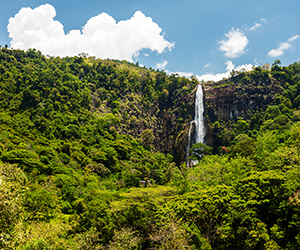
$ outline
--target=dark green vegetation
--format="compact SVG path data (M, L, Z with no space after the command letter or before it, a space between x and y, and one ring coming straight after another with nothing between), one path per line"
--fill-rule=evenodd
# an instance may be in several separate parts
M186 169L184 159L187 131L194 114L194 91L198 81L143 68L126 62L102 60L84 56L68 58L47 58L32 49L26 52L3 48L0 52L0 248L7 249L300 249L300 241L300 63L282 68L277 60L271 68L258 67L251 72L234 73L228 80L210 85L212 89L236 87L234 103L241 104L242 92L256 89L255 93L261 93L265 102L257 108L233 107L234 111L243 111L241 117L222 117L216 122L213 108L207 99L206 108L211 110L207 117L211 146L195 145L194 149L206 154L195 167ZM275 93L269 93L271 83L277 85ZM205 94L209 96L215 93L207 90Z

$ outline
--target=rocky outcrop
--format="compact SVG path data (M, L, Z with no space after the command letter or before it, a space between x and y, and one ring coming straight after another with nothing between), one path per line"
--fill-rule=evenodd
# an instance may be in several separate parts
M259 79L255 79L255 75L253 73L245 77L238 76L234 78L229 78L229 79L214 83L206 83L203 85L204 89L205 103L205 113L208 123L212 123L216 121L223 120L227 121L231 119L236 119L239 117L246 119L250 118L251 114L267 108L267 106L273 103L277 94L283 93L280 83L269 74L265 75Z

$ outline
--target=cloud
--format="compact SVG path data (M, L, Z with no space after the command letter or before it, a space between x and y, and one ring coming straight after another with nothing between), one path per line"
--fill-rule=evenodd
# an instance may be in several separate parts
M262 18L261 17L260 22L255 22L255 24L251 27L249 29L250 31L254 31L258 29L258 28L262 26L262 21L264 23L268 23L268 20L264 18Z
M39 49L42 53L57 56L72 56L84 52L100 58L109 58L132 61L132 58L138 56L141 49L149 49L161 53L167 49L171 51L175 44L167 41L162 34L162 29L150 17L146 17L141 11L137 11L130 19L118 22L112 17L106 13L102 13L97 16L90 18L81 30L71 30L69 33L65 34L63 25L58 21L54 20L56 13L55 8L49 4L45 4L34 9L28 8L22 8L15 16L10 18L7 28L11 42L11 47L26 50L30 48Z
M229 77L232 70L237 71L249 71L253 69L253 65L251 64L239 65L241 66L235 67L235 65L231 62L233 61L228 61L225 63L226 67L226 71L223 73L212 74L208 73L200 76L196 74L196 78L200 81L202 80L207 81L216 81L214 82L224 79L222 78L227 78ZM173 72L166 70L166 73L169 74L177 74L180 76L186 77L189 78L192 76L194 76L194 74L190 72Z
M232 70L239 71L243 70L247 71L252 70L253 66L252 64L247 64L236 67L235 66L232 62L233 61L228 61L225 63L226 67L226 71L223 73L212 74L208 73L197 77L201 82L201 80L208 81L218 81L224 79L222 78L227 78L229 77Z
M178 74L179 76L189 78L194 75L193 73L189 72L176 72L173 74Z
M254 31L258 28L261 27L261 23L256 23L251 27L249 29L250 31Z
M247 37L238 29L236 29L232 28L226 35L227 39L221 41L220 44L219 50L225 52L225 56L231 58L236 58L243 54L249 42Z
M247 64L243 64L245 65L241 65L234 68L234 70L239 72L240 71L250 71L257 65Z
M233 61L228 61L225 63L226 67L226 71L223 73L212 74L208 73L200 76L196 74L196 78L200 81L202 80L207 81L215 81L215 82L223 79L224 78L228 78L233 70L236 71L249 71L253 69L254 65L250 64L246 64L235 67L235 65L231 62ZM166 73L169 74L177 74L184 77L190 78L191 76L195 76L193 73L189 72L172 72L168 70L166 70Z
M176 74L182 77L191 78L189 77L194 76L194 74L190 72L182 72L176 71L178 72L174 72L167 70L164 71L169 75L173 75L172 74L176 75Z
M282 53L283 55L285 51L291 48L291 44L290 44L286 42L285 43L281 43L279 47L276 49L272 49L272 50L268 52L268 56L273 57L278 57L282 55Z
M211 63L208 63L204 65L204 68L207 68L211 66Z
M297 35L290 37L287 41L287 42L291 42L294 41L300 37L299 35Z
M215 82L221 80L221 79L229 77L230 73L225 72L225 73L210 74L206 74L199 76L197 76L198 80L209 81L213 81Z
M268 56L271 57L278 57L284 54L285 51L291 48L292 48L291 42L292 42L299 38L300 36L298 35L297 35L290 37L287 41L287 42L280 43L280 45L277 49L273 49L268 52Z
M228 61L224 64L228 67L226 67L226 72L231 72L234 68L235 67L233 63L231 62L233 61Z
M156 68L161 70L165 69L166 65L167 67L168 61L166 60L163 61L156 64Z

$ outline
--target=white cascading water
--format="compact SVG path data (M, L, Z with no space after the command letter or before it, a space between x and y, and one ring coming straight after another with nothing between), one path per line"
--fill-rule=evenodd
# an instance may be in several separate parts
M193 124L195 124L195 129L194 136L195 134L194 141L196 143L204 143L205 132L204 119L203 114L204 114L203 93L202 85L198 85L196 93L195 104L195 120L190 123L188 134L187 157L187 166L193 165L197 164L198 161L192 161L188 159L190 154L191 139L191 135Z
M196 93L195 106L195 126L196 124L195 133L195 143L204 143L205 130L204 121L204 116L203 118L204 111L203 96L203 92L202 85L198 85Z

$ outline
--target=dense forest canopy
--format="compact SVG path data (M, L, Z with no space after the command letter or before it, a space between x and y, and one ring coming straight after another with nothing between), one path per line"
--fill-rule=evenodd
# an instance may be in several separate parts
M190 168L186 167L185 159L188 126L194 117L194 97L196 87L199 83L195 76L189 79L123 61L97 59L83 54L77 57L45 57L38 51L33 50L23 51L4 48L0 49L0 248L7 249L300 249L300 63L282 67L277 59L272 65L257 66L248 72L232 72L231 77L218 82L202 83L205 91L205 117L207 130L206 145L196 143L191 150L191 159L198 159L198 164Z

